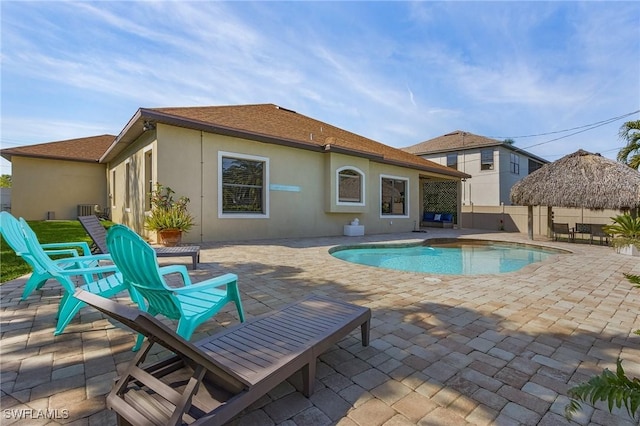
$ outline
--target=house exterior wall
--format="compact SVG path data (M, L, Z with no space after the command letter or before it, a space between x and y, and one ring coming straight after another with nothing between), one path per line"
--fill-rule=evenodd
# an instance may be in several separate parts
M530 157L521 152L515 152L502 146L492 146L494 147L479 148L456 152L457 158L458 170L473 176L462 183L462 205L494 206L505 205L511 205L510 196L511 189L514 184L529 174L528 163ZM493 150L493 170L481 170L481 154L482 150ZM437 153L420 155L424 158L446 166L448 153ZM511 169L511 153L519 157L519 173L513 173Z
M77 218L77 205L83 204L107 206L105 171L107 167L103 164L12 156L12 188L11 211L14 216L24 218L28 220L43 220L48 218L48 213L52 212L55 219L73 220Z
M458 165L457 170L472 175L472 178L468 179L462 183L461 190L461 201L462 205L478 204L479 205L499 205L500 201L500 171L501 167L499 159L499 152L493 148L486 148L493 150L494 170L481 170L481 149L476 149L457 152L457 161ZM446 166L447 164L447 153L439 153L437 154L427 154L421 156L424 158Z
M124 223L155 241L155 236L143 229L144 213L143 199L144 187L144 151L151 149L153 154L154 180L173 189L177 197L186 195L190 200L188 208L196 223L190 232L183 236L183 242L249 240L254 239L342 235L344 226L357 217L368 234L411 231L421 216L420 177L428 174L414 169L374 162L364 158L337 153L313 151L215 134L158 123L156 131L145 133L108 165L110 180L115 175L116 181L124 183L127 163L130 169L130 194L137 201L131 201L128 209L120 207L124 205L124 192L118 183L112 218L115 222ZM220 152L230 156L250 156L268 160L267 191L268 212L258 218L226 215L219 213ZM364 205L342 205L337 202L337 169L346 166L354 167L364 173ZM408 180L407 214L391 216L381 214L381 176Z
M500 147L497 148L499 159L501 173L499 175L499 183L500 187L499 200L498 204L511 205L510 192L513 185L524 177L528 175L528 157L522 154ZM511 157L512 153L516 156L519 162L519 169L518 174L512 171Z

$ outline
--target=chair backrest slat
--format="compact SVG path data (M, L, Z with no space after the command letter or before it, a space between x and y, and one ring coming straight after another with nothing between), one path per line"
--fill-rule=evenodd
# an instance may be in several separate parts
M150 306L150 312L156 311L161 313L169 318L178 319L182 316L181 305L175 298L160 272L155 250L135 232L123 225L114 225L108 230L106 240L112 259L122 274L125 282L133 287L146 299Z
M4 210L3 212L0 212L0 231L7 244L20 256L27 252L27 248L20 223L14 216Z
M97 248L99 253L108 254L109 252L108 246L106 242L106 231L105 227L101 223L97 216L93 215L87 216L78 216L79 221L87 233L92 239L94 243Z
M24 234L24 239L29 253L35 261L33 267L41 273L48 272L52 277L56 278L69 294L72 294L75 290L75 288L70 280L61 273L64 270L54 262L46 253L40 244L35 233L24 219L20 218L19 220Z

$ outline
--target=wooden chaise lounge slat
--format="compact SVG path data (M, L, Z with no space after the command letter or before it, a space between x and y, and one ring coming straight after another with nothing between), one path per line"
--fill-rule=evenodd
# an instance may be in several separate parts
M109 251L106 240L106 230L96 215L90 215L88 216L78 216L78 220L87 233L93 241L95 246L94 249L96 253L104 254L108 254ZM176 246L174 247L154 247L157 257L191 257L194 271L200 258L200 246Z
M119 424L146 425L160 424L165 425L189 424L198 425L219 425L224 424L295 372L302 370L302 391L307 397L313 392L317 357L360 325L363 346L369 345L371 309L319 296L313 296L237 325L194 343L184 340L155 318L144 312L79 290L76 297L146 336L145 344L116 383L107 398L107 406L117 413ZM159 362L142 365L153 344L160 344L174 354Z

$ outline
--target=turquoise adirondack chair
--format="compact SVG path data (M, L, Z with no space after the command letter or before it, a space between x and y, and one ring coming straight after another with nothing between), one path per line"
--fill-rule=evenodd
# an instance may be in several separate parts
M125 282L142 295L148 304L147 311L153 315L161 314L168 318L178 320L177 333L188 341L197 327L215 314L227 303L235 302L240 321L244 323L244 314L235 274L226 274L197 283L192 284L185 265L174 265L159 267L155 250L136 233L122 224L111 227L107 233L107 244L113 260L122 274ZM176 288L167 285L164 275L176 273L181 275L184 286Z
M58 320L54 335L60 335L74 317L84 305L86 304L73 296L77 288L108 298L114 296L123 291L128 291L129 287L123 282L122 276L118 270L116 265L112 263L109 255L100 255L82 256L64 259L68 262L75 262L74 267L62 268L44 252L35 234L23 218L19 218L23 233L27 251L34 261L34 271L43 276L47 274L61 284L64 290L64 294L61 300L58 312ZM137 293L129 292L132 299L144 310L144 301ZM87 267L87 261L100 261L108 260L110 264ZM143 336L139 335L134 350L138 350L143 341ZM74 280L81 280L79 285L74 284Z
M0 213L0 231L4 239L13 250L19 256L31 267L33 271L26 283L21 299L24 300L34 291L40 289L52 275L46 270L38 267L38 264L27 248L22 227L19 221L11 214L4 211ZM76 248L80 248L84 256L90 256L91 252L87 242L80 242L50 243L40 245L41 249L49 256L56 255L61 255L65 257L55 261L57 266L63 269L71 267L76 267L78 261L68 261L68 257L82 257L84 267L90 267L98 265L95 258L80 256Z

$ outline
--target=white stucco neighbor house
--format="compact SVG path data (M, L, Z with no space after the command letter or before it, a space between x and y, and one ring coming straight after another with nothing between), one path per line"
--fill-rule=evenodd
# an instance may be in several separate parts
M471 178L463 180L461 199L462 205L478 205L485 206L510 205L510 191L512 186L521 179L546 164L547 160L520 149L511 143L473 134L468 132L458 130L402 149L434 162L465 173L471 175Z

